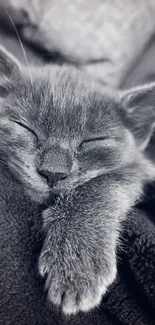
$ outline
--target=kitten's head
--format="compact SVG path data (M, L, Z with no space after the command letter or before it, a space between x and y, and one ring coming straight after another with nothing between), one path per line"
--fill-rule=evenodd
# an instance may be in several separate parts
M152 111L152 94L155 87L154 84L142 90L138 89L119 95L108 92L97 82L72 68L52 66L47 66L29 70L24 68L9 54L1 47L0 52L0 146L1 158L24 186L26 192L34 199L40 202L48 197L51 192L61 196L74 191L78 187L102 175L113 172L137 164L150 138L155 119L155 115Z

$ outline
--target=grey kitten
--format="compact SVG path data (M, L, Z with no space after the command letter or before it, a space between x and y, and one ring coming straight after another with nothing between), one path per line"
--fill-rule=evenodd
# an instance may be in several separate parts
M150 85L119 94L111 93L96 81L73 68L67 67L48 66L27 69L23 67L5 50L1 47L0 52L0 152L3 162L23 185L26 194L39 203L52 197L53 203L43 214L45 240L39 260L39 271L42 276L46 276L46 287L49 299L53 303L61 306L64 313L69 314L88 310L98 305L109 286L116 279L116 249L122 221L135 203L141 196L145 183L155 178L155 170L146 154L146 149L152 134L155 120L154 101L155 83Z

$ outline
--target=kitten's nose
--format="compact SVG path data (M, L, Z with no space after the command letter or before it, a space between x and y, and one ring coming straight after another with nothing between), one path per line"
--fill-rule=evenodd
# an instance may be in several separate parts
M47 178L48 185L50 186L50 187L54 185L59 181L64 179L67 178L68 174L67 176L67 173L63 172L58 172L54 173L47 170L41 170L41 174Z
M48 186L53 187L57 182L62 180L66 178L71 173L72 163L72 158L70 153L69 150L63 148L59 145L54 145L50 150L46 150L46 152L43 152L41 164L38 167L38 171L47 178Z

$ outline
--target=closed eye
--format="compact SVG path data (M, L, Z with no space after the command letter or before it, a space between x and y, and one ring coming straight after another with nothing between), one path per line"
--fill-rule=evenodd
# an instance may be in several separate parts
M26 129L34 135L37 139L38 141L38 137L36 133L28 126L22 122L21 121L13 120L11 121L13 122L21 126L21 127Z
M108 138L104 137L97 137L95 138L91 138L83 140L79 146L79 149L81 149L85 147L85 146L87 147L100 146L102 145L104 141L108 140Z
M99 148L104 148L102 149L116 147L117 141L116 143L116 139L112 138L100 137L95 137L97 138L88 139L84 140L80 145L79 148L80 152L82 149L82 151L86 151L93 150Z
M92 138L83 140L81 144L80 145L80 146L85 143L90 143L96 141L101 141L102 140L103 141L109 139L105 137L95 137L97 138Z

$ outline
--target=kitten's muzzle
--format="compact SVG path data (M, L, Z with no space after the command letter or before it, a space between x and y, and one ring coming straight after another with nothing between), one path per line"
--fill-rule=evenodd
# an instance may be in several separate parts
M51 188L57 184L57 182L62 180L66 179L68 175L67 172L64 171L63 173L63 171L54 173L47 170L44 170L44 169L40 171L40 174L44 176L47 180L47 183L49 186Z
M70 175L72 166L73 164L72 157L69 151L69 150L63 148L59 145L56 146L49 149L48 151L43 154L43 160L39 166L38 167L38 171L46 180L49 187L52 188L59 182L65 179Z

